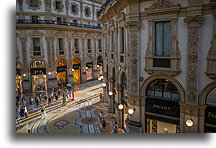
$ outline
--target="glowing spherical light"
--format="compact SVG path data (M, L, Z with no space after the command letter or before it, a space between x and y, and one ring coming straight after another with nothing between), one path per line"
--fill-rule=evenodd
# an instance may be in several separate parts
M121 104L119 104L118 107L121 111L122 110L124 106Z
M112 96L113 94L112 90L111 92L110 90L109 95Z
M134 113L134 109L130 108L128 111L129 114L133 114Z
M99 67L99 65L96 66Z
M24 72L23 76L25 77L26 75Z
M98 79L99 80L101 80L100 76Z
M74 71L74 69L71 70Z
M190 127L193 126L194 122L193 124L193 120L189 119L186 121L186 125Z
M85 68L88 69L88 67Z
M51 72L48 72L48 75L51 75Z
M105 87L106 87L106 83L103 83L102 86Z
M105 77L101 76L101 80L102 79Z

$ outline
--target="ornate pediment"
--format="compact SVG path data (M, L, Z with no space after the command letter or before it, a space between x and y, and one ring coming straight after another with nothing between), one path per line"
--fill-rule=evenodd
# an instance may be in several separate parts
M178 4L179 5L175 5L170 2L166 0L156 0L150 7L145 9L145 10L149 10L162 9L170 8L178 6L181 6Z
M41 0L27 0L26 2L28 6L28 8L34 10L35 12L38 8L39 10L42 4Z

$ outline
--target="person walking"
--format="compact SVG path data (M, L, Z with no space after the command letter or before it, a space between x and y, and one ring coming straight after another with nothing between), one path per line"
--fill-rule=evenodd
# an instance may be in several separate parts
M41 106L41 112L43 117L46 118L46 111L45 106Z
M20 116L22 120L25 116L25 108L23 107L21 107L20 112Z
M103 103L103 96L101 92L100 95L100 102Z
M21 118L20 113L20 108L21 107L17 106L16 111L16 123L19 124L20 120L20 116Z
M59 88L58 93L59 98L61 94L61 90Z
M106 127L106 122L104 118L102 118L102 127L104 131Z
M24 106L24 112L26 119L28 116L28 111L26 106Z
M58 100L58 95L55 93L54 95L57 102Z
M51 95L50 97L49 95L48 102L48 106L50 106L52 101Z
M66 105L66 98L64 93L63 95L62 102L62 106Z
M35 99L36 105L37 106L39 106L39 99L38 95Z

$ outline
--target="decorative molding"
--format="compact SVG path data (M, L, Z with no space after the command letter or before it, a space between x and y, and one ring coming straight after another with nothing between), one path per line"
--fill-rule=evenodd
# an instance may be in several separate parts
M125 27L128 28L140 28L142 25L143 24L139 21L128 21L125 23Z
M40 9L40 8L42 4L41 0L26 0L26 4L28 5L28 9L31 9L35 11L39 9ZM30 5L33 4L33 6Z
M44 0L45 6L45 10L48 12L52 11L51 10L51 0Z
M180 109L181 113L186 114L184 115L197 116L205 116L205 110L206 106L194 106L181 103L180 104Z
M162 9L170 8L178 6L181 6L178 4L179 5L175 5L170 2L166 0L157 0L156 2L152 4L149 8L145 8L145 10L149 10Z

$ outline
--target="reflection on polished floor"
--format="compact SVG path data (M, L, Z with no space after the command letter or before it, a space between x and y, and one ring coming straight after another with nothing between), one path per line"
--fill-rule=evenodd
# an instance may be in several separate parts
M32 133L63 133L67 134L86 133L113 133L114 127L113 123L115 119L114 115L107 113L108 107L108 103L101 103L99 97L102 92L102 84L97 81L93 81L85 84L79 85L75 87L75 101L69 101L66 106L62 106L61 99L57 101L53 101L50 107L47 108L47 113L45 119L41 114L39 107L29 107L28 111L30 115L26 118L21 120L20 124L17 124L16 133L28 133L28 129ZM99 117L100 110L103 110L105 119L107 124L106 128L102 129ZM123 133L123 130L119 129L118 130L119 133Z

